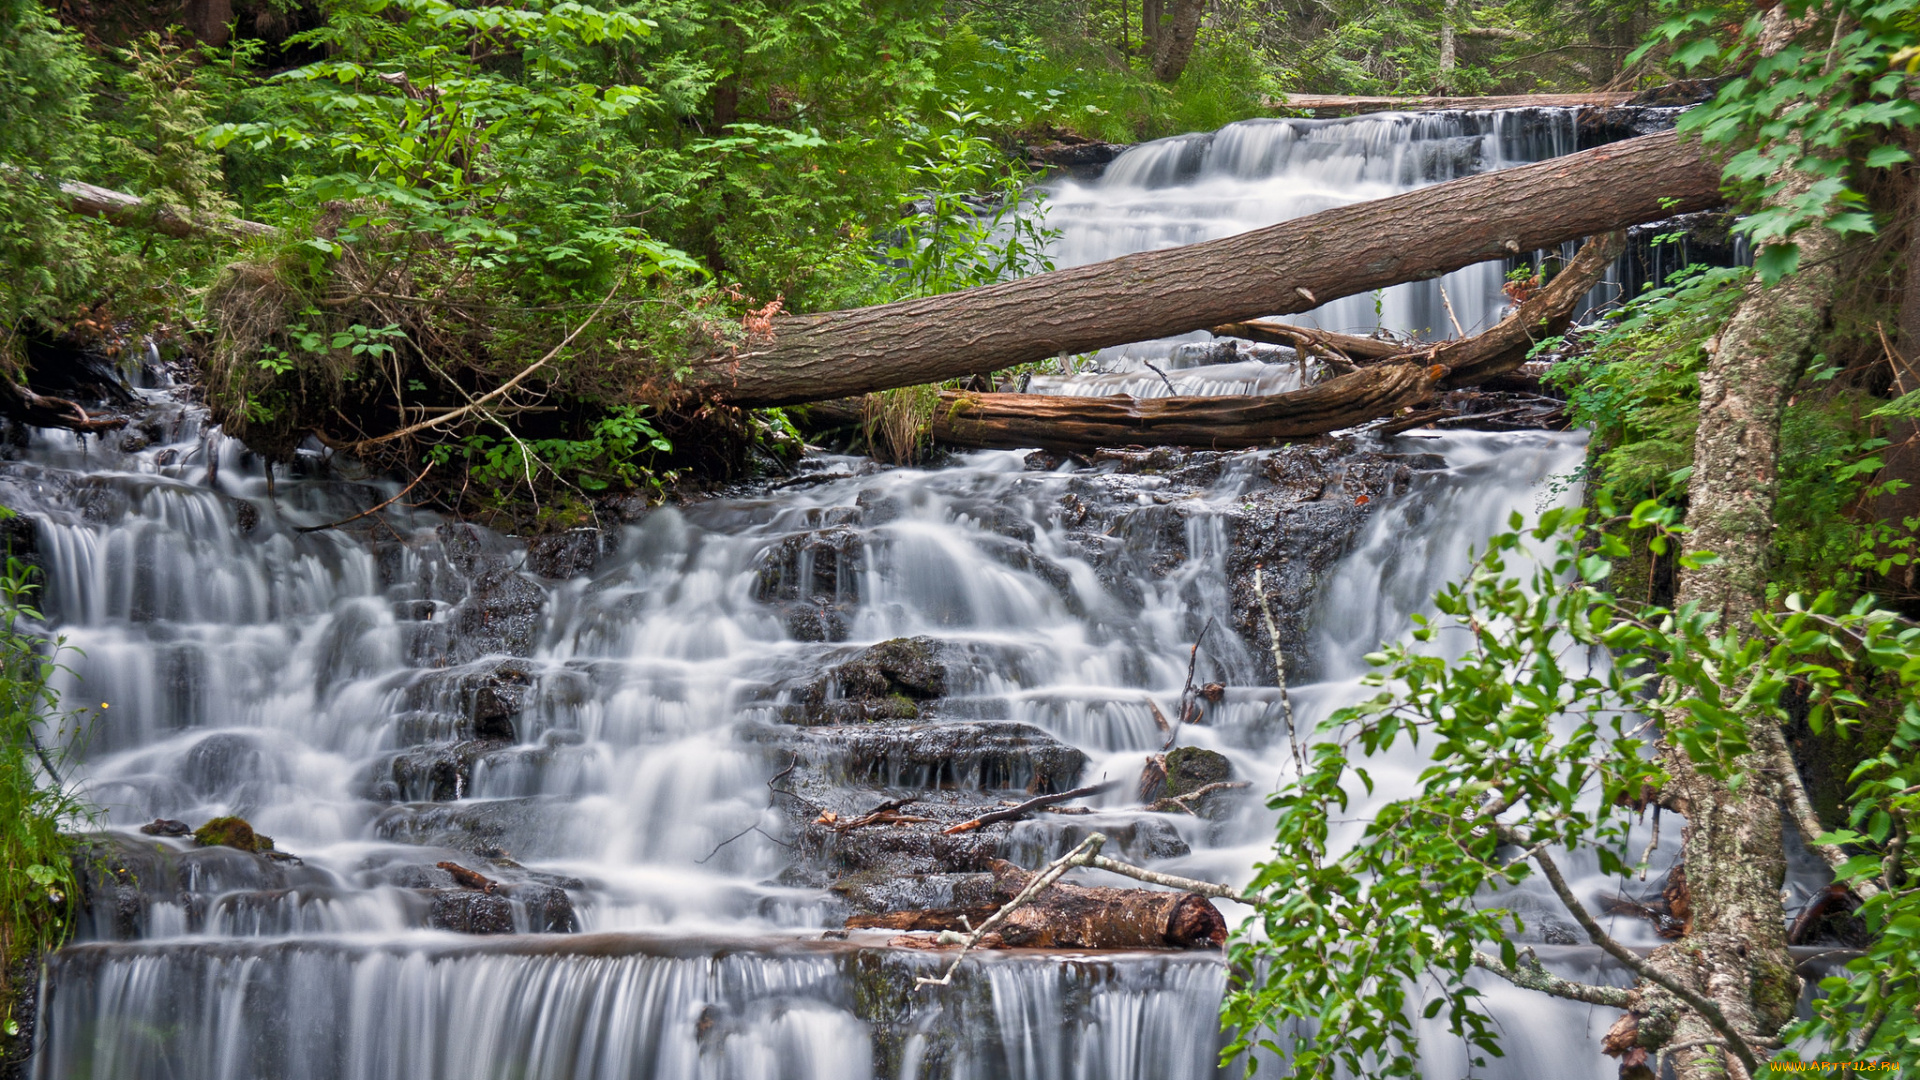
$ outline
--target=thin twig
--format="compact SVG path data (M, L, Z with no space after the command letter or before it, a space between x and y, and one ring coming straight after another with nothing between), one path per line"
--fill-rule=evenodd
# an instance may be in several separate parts
M1254 584L1274 660L1277 684L1280 691L1284 722L1287 726L1289 741L1298 776L1304 777L1304 756L1297 738L1294 712L1291 704L1286 671L1285 659L1278 636L1276 627L1264 589L1261 564L1257 563L1254 570Z
M1040 796L1026 801L1016 806L990 812L972 820L962 822L942 830L942 835L954 835L979 829L1000 822L1014 820L1027 816L1042 808L1075 799L1101 793L1115 787L1120 781L1105 781L1098 784L1083 787L1060 793Z
M407 437L419 432L444 425L482 408L489 402L510 392L526 379L556 357L593 323L612 296L626 281L622 278L587 318L544 356L499 387L467 405L444 414L344 448L352 452L357 452L367 447Z
M713 858L723 848L750 832L758 832L764 837L781 846L791 848L791 845L765 832L757 822L750 825L717 844L705 857L696 860L696 864L704 864ZM766 784L770 792L767 808L771 809L774 804L774 795L786 794L803 802L808 801L792 793L774 786L776 782L792 773L799 760L799 755L795 752L787 766L769 778Z
M1458 338L1463 338L1467 336L1456 315L1445 288L1443 284L1438 287L1446 312Z
M404 488L397 494L373 507L345 519L320 525L299 527L294 531L301 533L308 533L340 527L375 514L405 497L419 484L432 469L435 463L430 459L424 469Z
M1183 795L1169 797L1157 800L1146 808L1152 812L1168 812L1177 810L1191 815L1195 812L1188 803L1218 791L1243 789L1250 786L1250 781L1220 781L1207 784Z
M1188 722L1190 711L1197 710L1197 704L1194 700L1194 683L1198 650L1206 634L1213 624L1215 620L1210 617L1190 649L1189 667L1182 693L1179 714L1163 748L1163 752L1171 749L1177 739L1180 726Z
M1757 1076L1761 1070L1749 1043L1737 1033L1717 1004L1686 987L1670 976L1651 965L1608 935L1579 901L1551 857L1544 851L1536 851L1534 857L1560 901L1588 935L1590 941L1646 980L1660 986L1685 1002L1715 1030L1728 1040L1729 1047L1745 1067L1749 1076ZM1495 823L1502 840L1511 843L1522 843L1513 828Z

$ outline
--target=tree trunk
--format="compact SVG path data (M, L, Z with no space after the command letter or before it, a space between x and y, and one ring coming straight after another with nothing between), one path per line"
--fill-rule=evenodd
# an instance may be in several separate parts
M1719 614L1723 633L1743 634L1752 615L1766 604L1782 416L1833 301L1839 237L1822 227L1800 232L1801 270L1771 287L1752 280L1737 310L1709 348L1710 362L1701 377L1701 401L1687 519L1690 550L1715 552L1719 561L1682 575L1676 601ZM1738 790L1696 771L1683 749L1665 740L1660 749L1670 780L1663 797L1687 820L1682 835L1693 922L1684 940L1655 950L1650 962L1711 1000L1741 1033L1770 1039L1791 1019L1800 986L1787 946L1781 890L1785 869L1783 819L1792 764L1782 733L1772 718L1760 716L1748 723L1749 753L1737 765L1747 779ZM1739 1075L1743 1067L1714 1046L1703 1046L1672 1057L1678 1080ZM1675 1045L1718 1038L1703 1018L1683 1009L1668 1041ZM1794 173L1774 201L1804 196L1811 184L1804 173ZM1689 722L1683 712L1663 718L1669 727Z
M183 16L186 27L200 42L217 47L225 45L231 37L230 24L234 18L231 0L188 0L184 9Z
M1184 70L1191 56L1199 28L1206 10L1207 0L1170 0L1171 7L1158 21L1157 33L1151 43L1152 73L1159 82L1170 83L1176 81Z
M1920 177L1914 178L1905 259L1905 288L1888 360L1892 367L1892 393L1902 396L1920 389ZM1920 424L1900 418L1888 423L1886 437L1890 444L1880 452L1884 465L1874 478L1875 487L1901 481L1907 487L1877 495L1864 507L1868 520L1898 523L1920 515ZM1920 562L1894 567L1876 591L1908 602L1920 596ZM1920 138L1909 138L1910 148L1920 154ZM1891 550L1883 550L1884 556L1896 554Z
M1375 201L1340 207L1227 238L1167 250L1153 251L955 293L865 308L779 319L769 340L751 342L740 353L696 360L682 383L666 390L750 407L791 404L933 382L1259 317L1307 310L1336 298L1442 274L1468 265L1720 204L1717 169L1697 151L1666 131L1514 169L1464 178Z
M1142 29L1142 46L1148 56L1152 56L1156 50L1162 21L1163 0L1143 0L1141 25Z
M1274 107L1337 114L1389 111L1419 111L1452 109L1481 110L1538 107L1615 107L1627 104L1635 95L1629 92L1589 92L1591 93L1516 95L1478 97L1454 97L1436 96L1414 97L1288 94L1270 103Z
M1076 949L1221 948L1226 936L1225 921L1213 904L1199 894L1158 890L1087 887L1056 883L1014 912L982 943L988 947ZM984 922L1025 888L1032 874L1003 860L994 862L995 907L898 912L849 918L844 925L853 929L890 929L922 932L948 930L960 932Z
M1536 341L1564 330L1578 302L1625 248L1625 233L1615 232L1591 240L1561 274L1487 332L1470 338L1412 347L1400 344L1396 362L1373 364L1298 391L1256 396L1084 397L944 391L932 417L931 434L936 441L960 446L1084 450L1127 445L1179 445L1231 449L1315 436L1388 416L1425 401L1442 381L1449 386L1475 386L1519 366ZM1389 344L1364 338L1351 340L1371 346Z
M1277 440L1305 438L1361 424L1426 400L1445 368L1414 363L1377 366L1347 374L1302 390L1276 395L1143 398L1120 396L1090 398L1056 395L943 392L931 421L934 440L957 446L1088 450L1126 445L1177 445L1229 449L1268 445Z
M1439 45L1437 91L1444 94L1452 90L1452 78L1456 65L1456 48L1454 23L1457 7L1457 0L1444 0L1439 35Z

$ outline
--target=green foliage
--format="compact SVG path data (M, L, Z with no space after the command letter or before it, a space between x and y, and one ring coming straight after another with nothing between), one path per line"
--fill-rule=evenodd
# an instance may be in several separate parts
M472 478L486 485L510 488L523 482L538 490L535 474L544 471L587 492L600 492L615 486L627 488L648 484L657 492L674 476L650 467L653 455L671 453L673 446L644 416L641 408L615 405L589 427L586 438L522 440L508 432L504 440L481 432L468 437L459 447L437 446L428 459L440 463L459 456L470 464Z
M938 119L939 127L921 130L899 146L909 160L905 170L921 198L903 224L901 240L885 252L899 271L893 286L901 296L924 296L984 285L1054 268L1045 248L1059 233L1043 226L1044 197L1028 191L1032 178L1020 170L1008 168L992 142L967 130L982 118L980 113L943 110Z
M1675 495L1676 473L1691 466L1698 415L1698 375L1707 363L1706 345L1731 313L1749 273L1745 270L1690 267L1675 274L1666 286L1648 291L1618 311L1588 350L1573 352L1555 364L1545 379L1566 392L1571 423L1593 432L1588 475L1619 502Z
M9 555L0 578L0 985L15 959L57 947L68 934L79 890L72 863L73 839L63 831L87 818L89 810L61 781L57 772L70 758L80 741L82 714L64 713L51 680L57 671L62 639L45 640L35 629L43 617L31 605L35 587L29 580L30 568Z
M86 118L96 81L78 36L62 27L37 0L0 0L0 116L7 118L0 126L0 260L8 271L0 276L0 356L12 361L12 337L24 320L65 315L69 303L89 285L97 252L96 228L67 215L58 191L58 182L75 178L88 157L95 133Z
M1590 526L1585 511L1551 510L1525 533L1518 514L1464 578L1436 596L1437 620L1417 619L1412 644L1394 644L1369 657L1380 694L1332 717L1318 730L1309 765L1268 801L1279 814L1274 858L1261 865L1249 891L1261 894L1258 916L1235 937L1231 961L1243 976L1228 997L1223 1018L1237 1033L1227 1055L1273 1053L1304 1075L1415 1075L1415 1017L1440 1017L1480 1055L1498 1055L1496 1031L1465 978L1477 962L1517 967L1519 917L1504 900L1540 849L1591 850L1607 874L1628 874L1636 859L1627 842L1635 805L1664 778L1640 737L1639 713L1687 717L1664 731L1700 772L1737 785L1752 723L1786 724L1788 690L1798 684L1810 698L1810 724L1848 727L1892 695L1909 719L1901 737L1911 742L1920 701L1920 631L1864 600L1845 609L1830 592L1729 634L1691 606L1675 611L1616 598L1604 587L1615 561L1630 557L1632 533L1660 553L1676 544L1673 510L1652 500ZM1342 828L1353 792L1374 787L1366 761L1402 743L1425 750L1429 760L1410 795L1386 802L1358 829ZM1885 788L1907 785L1907 772L1873 765L1856 819L1875 823L1903 812ZM1882 989L1829 987L1828 993L1876 993L1893 1002L1912 992L1911 960ZM1920 1021L1897 1009L1887 1012L1886 1046L1920 1037ZM1898 854L1891 825L1849 841ZM1609 652L1613 663L1591 664L1588 658Z
M1769 284L1796 267L1800 253L1792 238L1801 230L1817 224L1841 233L1872 233L1876 227L1861 191L1864 172L1896 167L1912 159L1894 138L1898 131L1920 126L1920 106L1909 97L1920 62L1920 12L1902 0L1845 0L1836 4L1788 0L1776 9L1761 10L1746 4L1665 0L1666 19L1636 56L1658 47L1672 49L1671 64L1684 70L1733 75L1709 102L1683 116L1679 128L1730 152L1723 171L1728 184L1747 195L1752 212L1735 227L1749 236L1759 252L1755 265ZM1761 46L1770 11L1795 22L1792 38L1770 55Z
M1882 889L1856 912L1875 939L1863 954L1847 961L1843 973L1822 978L1811 1016L1791 1029L1788 1037L1821 1046L1844 1047L1849 1057L1895 1062L1908 1071L1920 1066L1920 854L1911 843L1914 822L1920 815L1920 778L1914 767L1920 760L1920 707L1916 707L1915 683L1920 681L1920 653L1912 639L1913 630L1878 626L1844 640L1848 659L1858 666L1865 660L1890 673L1900 686L1898 728L1883 750L1859 764L1851 777L1856 786L1847 826L1819 838L1858 853L1837 872L1836 879L1855 886L1870 884Z

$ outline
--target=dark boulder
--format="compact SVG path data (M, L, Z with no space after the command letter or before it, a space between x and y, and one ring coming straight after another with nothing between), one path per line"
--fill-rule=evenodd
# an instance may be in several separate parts
M939 643L928 637L894 639L874 645L799 691L796 707L786 711L787 720L805 725L836 724L917 719L922 715L922 704L946 695L949 678Z
M193 836L196 842L204 847L224 846L250 852L263 852L272 850L274 846L271 838L255 833L251 825L243 818L230 816L211 819L194 831Z

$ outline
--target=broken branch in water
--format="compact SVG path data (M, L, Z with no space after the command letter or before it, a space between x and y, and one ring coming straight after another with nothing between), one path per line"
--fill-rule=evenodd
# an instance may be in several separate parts
M1198 650L1214 620L1209 618L1190 649L1189 665L1182 693L1179 715L1162 748L1163 752L1172 748L1177 739L1179 728L1184 724L1191 722L1193 716L1197 715L1198 703L1194 699L1194 682L1196 671Z
M1104 792L1117 785L1118 781L1106 781L1101 783L1028 800L1016 806L990 812L977 818L959 823L942 830L943 835L953 835L971 831L1001 822L1016 820L1026 817L1043 808L1059 803Z
M1187 794L1158 799L1146 808L1154 812L1182 812L1194 815L1191 803L1217 791L1245 789L1250 786L1250 781L1220 781L1207 784Z
M940 978L922 977L916 978L916 986L948 986L966 954L1008 918L1011 914L1031 901L1075 864L1072 860L1079 856L1096 854L1106 841L1107 837L1097 832L1090 835L1070 852L1055 860L1033 877L1019 893L960 941L961 948L944 974ZM941 934L945 938L951 931Z
M1287 727L1290 746L1299 776L1304 777L1304 756L1299 745L1287 681L1285 657L1278 637L1276 625L1265 592L1262 572L1263 564L1255 563L1253 584L1268 636L1275 665L1277 685L1280 691L1284 722Z
M420 473L404 488L397 494L373 507L347 518L321 525L298 527L295 532L308 533L337 528L375 514L405 497L409 493L432 471L434 463L430 460Z

